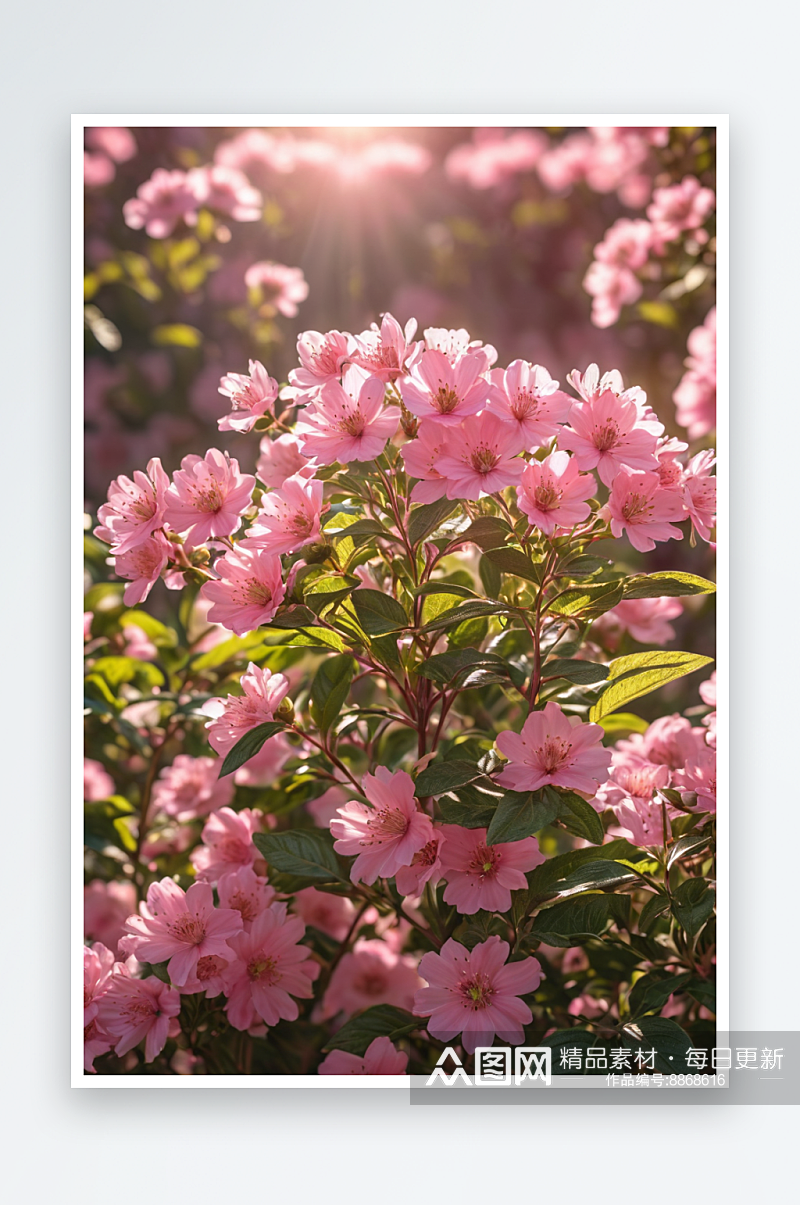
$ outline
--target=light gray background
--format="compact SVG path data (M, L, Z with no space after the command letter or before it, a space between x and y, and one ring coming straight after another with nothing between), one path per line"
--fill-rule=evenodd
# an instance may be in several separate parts
M468 112L729 112L731 119L732 201L732 724L733 774L731 1027L798 1028L798 1015L796 717L798 394L795 378L798 261L797 20L788 5L677 0L658 8L635 0L580 0L543 6L530 0L301 3L99 4L34 0L8 9L3 22L2 261L4 588L0 595L5 753L2 901L2 1128L13 1158L3 1166L10 1200L139 1201L174 1194L203 1203L249 1191L272 1201L373 1197L393 1201L557 1196L559 1200L617 1201L625 1188L664 1201L681 1185L732 1187L731 1199L786 1189L794 1110L591 1111L411 1110L383 1093L71 1092L68 1086L68 668L69 276L69 116L71 112Z

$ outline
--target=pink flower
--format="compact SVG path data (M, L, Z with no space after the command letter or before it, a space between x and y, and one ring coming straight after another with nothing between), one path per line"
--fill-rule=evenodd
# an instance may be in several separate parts
M297 342L297 351L302 364L302 368L294 369L289 373L290 387L295 394L313 392L326 382L338 380L347 364L352 358L351 353L354 347L354 341L351 335L335 330L323 333L311 330L301 333Z
M642 220L632 220L625 218L620 218L607 230L601 243L594 248L594 256L596 260L623 268L634 270L641 268L647 261L652 237L652 230L649 222Z
M422 419L427 419L448 426L458 426L464 418L477 414L483 408L491 388L490 383L481 374L486 368L486 358L480 353L468 353L461 356L454 365L440 350L427 349L421 354L408 375L399 379L399 386L403 402L411 413Z
M122 474L109 485L107 502L98 509L99 524L93 532L98 538L111 545L115 554L124 553L143 542L162 526L164 520L166 491L169 485L169 479L158 458L153 458L148 462L146 474L135 470L132 480Z
M122 636L125 641L124 655L140 660L151 660L156 658L158 651L156 645L151 642L141 627L137 624L127 624L122 627Z
M218 882L218 896L222 908L234 910L240 914L245 928L275 900L275 891L268 884L265 878L257 875L251 866L243 866L235 870L221 875Z
M465 355L472 354L477 356L481 364L480 373L486 372L496 363L498 356L497 350L490 344L485 345L479 340L473 340L466 329L460 328L456 330L430 327L424 330L424 347L418 343L412 356L409 360L409 366L417 361L423 350L438 350L446 356L450 363L454 365Z
M287 266L269 261L262 261L252 265L245 274L245 283L248 288L258 290L266 302L287 318L297 316L299 304L306 300L310 291L301 268Z
M714 307L706 317L704 324L691 332L688 339L688 350L690 354L686 362L688 370L681 380L673 395L676 411L676 421L687 430L691 439L699 439L714 429L716 422L716 311Z
M269 552L240 548L215 561L214 569L220 580L206 582L201 589L200 596L212 604L208 614L209 622L218 623L238 635L244 635L269 622L276 613L285 596L280 557Z
M368 1047L363 1058L340 1050L331 1051L318 1067L318 1075L403 1075L406 1071L409 1055L397 1051L388 1037L382 1036L373 1040Z
M634 303L642 294L642 284L630 269L595 259L589 267L583 281L583 287L593 298L592 313L591 318L594 325L603 330L617 322L623 306Z
M675 438L665 438L659 442L657 452L659 466L657 470L661 484L663 489L672 489L680 494L684 471L683 466L679 459L680 454L686 451L688 447L686 443Z
M353 362L384 382L394 382L404 371L407 358L412 348L412 341L417 328L416 319L410 319L403 330L390 313L383 314L380 330L374 322L371 329L354 338L356 347L350 358Z
M395 879L398 892L404 896L420 896L425 884L429 882L433 885L439 881L443 874L442 853L445 838L441 827L434 826L432 839L415 854L410 865L399 869L396 873Z
M198 190L198 178L179 170L168 170L156 168L149 179L139 186L136 197L125 202L123 209L124 220L128 226L134 229L144 229L151 238L159 239L168 237L182 218L192 223L203 201L203 190Z
M531 525L552 537L557 528L569 528L586 521L591 511L585 500L594 495L597 487L593 475L579 473L577 462L564 451L556 451L542 461L532 460L526 466L517 489L518 506L528 517Z
M298 475L313 476L313 463L300 450L300 440L295 434L283 434L273 440L267 435L262 438L260 445L261 454L257 462L256 471L258 477L270 489L280 488L288 478Z
M575 403L570 414L570 425L563 429L559 438L560 445L574 452L578 468L585 470L597 468L601 481L610 487L623 467L641 470L657 469L658 465L656 454L657 443L650 424L643 423L637 403L619 396L607 389L593 403Z
M116 1054L122 1056L145 1039L145 1062L152 1062L165 1046L172 1018L177 1017L181 1006L180 996L177 990L153 976L146 979L134 979L123 973L113 975L111 983L100 1003L99 1022L112 1038Z
M186 532L186 543L193 548L209 539L229 536L239 529L243 512L250 506L255 480L253 476L240 474L238 462L217 449L210 449L203 458L193 454L184 457L180 468L173 476L173 482L167 491L166 521L177 532Z
M260 510L242 545L248 548L261 549L271 553L280 554L293 552L305 545L321 539L321 518L323 506L323 482L299 476L287 479L280 488L265 495L262 501Z
M447 481L434 466L443 453L448 440L447 428L424 420L419 426L416 437L400 449L407 475L418 480L411 493L411 502L429 503L445 496L447 489Z
M173 983L179 986L196 973L198 959L207 956L217 956L230 960L233 956L226 942L242 930L242 918L239 912L225 907L215 908L212 889L208 883L195 883L185 892L169 877L152 884L148 890L146 904L140 904L140 916L133 915L126 921L126 932L132 936L123 939L126 952L135 954L138 960L156 963L168 960L168 972Z
M228 807L221 807L210 816L202 831L202 844L189 854L199 880L214 884L224 875L232 873L244 867L252 867L261 857L252 840L253 834L262 830L263 814L247 807L237 813Z
M675 637L675 630L667 621L683 614L683 604L676 598L647 598L641 599L625 600L596 620L592 628L592 634L608 645L609 637L613 640L609 647L615 648L619 636L626 631L639 643L663 646Z
M378 877L392 877L401 867L410 865L414 855L433 838L433 826L428 816L417 808L412 777L403 771L392 772L384 767L377 767L374 775L366 774L362 780L364 792L372 807L353 801L338 809L339 819L331 820L330 831L336 839L334 849L345 856L358 855L351 868L350 877L352 882L374 883Z
M400 414L398 407L383 405L385 385L378 377L368 375L358 366L352 365L345 369L342 385L333 380L323 384L313 405L304 411L295 429L302 440L301 447L305 454L315 456L319 463L325 465L337 462L369 461L381 454L387 441L396 432Z
M84 1071L91 1073L96 1073L94 1066L94 1059L108 1052L112 1047L113 1039L94 1018L84 1029Z
M153 803L155 808L182 821L205 815L230 803L233 795L233 783L228 779L219 779L220 762L217 758L203 757L197 758L184 754L178 754L171 765L163 769L153 787Z
M500 733L496 740L497 749L510 761L497 778L500 784L516 791L534 791L548 784L592 795L596 792L599 783L605 780L611 760L611 751L602 747L603 729L599 725L582 723L575 717L567 717L556 702L549 701L542 710L530 712L519 734L509 731Z
M123 595L125 606L134 606L147 599L153 586L159 579L167 564L172 552L172 546L160 530L153 534L123 553L117 553L114 558L114 570L117 576L129 581Z
M84 187L89 188L97 188L109 183L114 179L117 172L113 163L105 154L93 153L85 150L83 156L83 171Z
M380 1004L391 1004L408 1010L412 1007L415 991L422 985L414 961L409 955L400 955L387 941L370 939L356 941L352 951L344 955L334 970L324 998L321 1012L322 1020L343 1013L347 1017L360 1010Z
M347 802L348 792L344 786L333 786L317 798L309 801L306 805L306 809L318 827L329 829L330 821L336 818L340 807Z
M469 829L454 825L443 825L442 830L444 841L441 857L442 873L447 882L444 898L446 903L455 905L459 913L472 914L480 910L505 912L511 907L511 891L525 888L527 884L524 873L544 861L535 838L486 846L487 830L483 828Z
M541 966L535 958L530 957L508 964L509 945L497 936L492 936L469 951L453 939L446 940L439 953L427 952L420 962L420 972L430 985L415 993L414 1014L429 1017L428 1031L436 1040L447 1041L461 1033L465 1050L472 1054L478 1045L491 1045L496 1034L507 1042L519 1045L524 1042L523 1026L532 1022L531 1010L517 997L535 991L541 980Z
M84 642L91 640L92 636L93 611L85 611L83 614L83 636Z
M615 478L612 486L607 509L610 516L611 530L616 539L626 533L632 546L640 552L650 552L655 546L655 542L683 538L683 534L671 521L679 522L687 517L683 504L674 491L662 489L658 474L649 472L634 472L624 467Z
M97 1017L99 1010L98 1001L109 985L115 960L113 953L102 944L98 942L91 948L84 946L83 960L84 970L84 1027Z
M129 129L125 127L92 127L85 130L85 141L92 149L108 156L117 163L125 162L133 158L137 151L137 145L134 137Z
M289 681L283 674L274 673L267 668L261 669L251 662L239 681L244 695L209 699L200 710L212 719L205 725L209 732L209 742L214 750L223 758L249 730L274 718L275 712L289 691Z
M518 483L523 473L526 462L517 456L521 448L521 435L518 427L487 411L465 419L458 429L450 431L445 453L436 461L436 469L447 481L447 497L476 500Z
M662 844L664 835L664 817L660 799L654 797L657 790L668 787L670 775L667 765L642 762L623 753L614 752L611 771L607 782L601 786L593 803L598 812L608 807L612 809L621 828L629 833L635 844L650 846ZM671 831L667 820L667 835Z
M236 958L225 973L225 993L228 997L226 1009L231 1026L239 1030L249 1029L260 1017L268 1026L274 1026L282 1019L293 1021L300 1015L295 998L311 998L313 994L312 984L319 974L319 964L313 960L307 947L298 944L304 933L303 922L295 917L287 917L285 904L274 903L257 917L248 929L230 940Z
M713 672L708 680L700 684L699 691L701 697L704 703L711 707L716 707L717 701L717 694L716 671Z
M713 450L706 450L695 455L687 466L683 480L683 501L695 531L700 538L708 542L711 538L712 529L716 526L716 477L711 476L711 471L716 459Z
M249 360L249 376L236 373L228 373L220 379L219 393L230 398L233 413L218 419L219 430L231 430L243 433L249 432L259 417L267 413L274 414L274 403L278 395L278 383L270 377L262 364L258 361Z
M623 379L618 370L614 369L604 373L601 378L597 364L591 363L583 375L576 369L570 371L567 375L567 379L585 403L595 403L604 392L610 391L624 400L633 400L637 397L642 396L642 391L635 387L629 391L624 391Z
M617 742L617 749L639 760L666 765L673 770L681 769L687 761L692 759L703 748L703 729L693 729L689 720L676 714L662 717L651 723L644 734L634 734L625 740Z
M673 775L673 784L678 790L696 792L698 806L705 811L717 812L716 765L716 753L714 748L704 746L696 754L692 760L686 762L685 766Z
M113 881L106 883L96 878L84 887L84 933L86 937L112 950L116 950L118 941L124 932L124 923L127 918L136 908L137 896L134 884L127 881Z
M474 132L472 141L459 144L450 151L445 161L445 170L452 179L464 179L472 188L483 189L498 186L515 175L532 169L546 150L548 143L545 135L539 130L506 131L494 129L479 129Z
M194 169L189 173L190 181L205 206L218 211L237 221L256 221L261 218L263 205L261 193L253 187L244 173L233 167L216 164Z
M312 926L339 941L343 941L349 932L356 915L356 908L352 901L346 897L334 895L312 887L307 887L295 893L292 908L301 918L307 926Z
M558 384L543 367L515 359L506 370L496 369L489 374L492 385L486 409L517 426L522 446L527 450L542 446L559 433L561 423L566 421L573 404L572 399L557 388Z
M115 785L113 780L100 763L92 759L83 758L84 801L97 801L109 798L115 791Z
M654 190L653 199L646 212L653 227L654 243L673 241L684 231L698 231L715 206L715 195L712 190L701 186L699 181L693 176L686 176L680 183Z

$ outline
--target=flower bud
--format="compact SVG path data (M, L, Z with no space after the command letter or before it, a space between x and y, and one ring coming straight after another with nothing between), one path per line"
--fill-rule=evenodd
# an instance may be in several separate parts
M281 701L277 709L274 714L276 719L284 720L288 723L294 719L294 707L291 699L285 696Z

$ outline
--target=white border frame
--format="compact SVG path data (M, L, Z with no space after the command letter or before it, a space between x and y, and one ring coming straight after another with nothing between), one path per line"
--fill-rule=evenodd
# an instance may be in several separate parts
M729 157L729 115L725 114L195 114L73 114L71 121L71 467L71 635L71 802L71 1030L70 1057L71 1087L192 1089L247 1088L381 1089L410 1094L410 1077L306 1076L93 1076L84 1074L82 1032L83 860L83 646L82 635L83 595L83 321L84 230L83 225L83 136L86 126L109 125L137 126L346 127L395 128L399 127L548 126L627 125L715 126L717 131L717 452L718 456L717 637L718 784L724 804L717 814L717 1025L720 1032L730 1031L730 940L729 619L730 407L729 384L729 254L730 250Z

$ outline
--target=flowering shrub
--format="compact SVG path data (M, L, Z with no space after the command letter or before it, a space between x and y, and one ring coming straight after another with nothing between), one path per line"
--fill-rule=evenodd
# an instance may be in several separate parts
M305 331L298 340L299 362L281 388L262 363L231 364L221 378L219 429L262 441L256 474L245 473L223 447L187 455L170 479L158 460L111 483L93 535L107 547L116 580L93 584L86 600L88 883L85 967L86 1068L101 1072L403 1074L432 1068L445 1042L468 1054L492 1041L602 1046L632 1039L678 1052L702 1042L714 992L712 863L715 813L715 683L707 655L664 648L683 605L702 606L715 587L702 576L641 561L669 541L710 541L715 521L714 454L669 437L643 391L594 366L569 374L568 392L543 367L518 360L498 368L496 350L460 331L403 327L389 314L363 334ZM208 200L247 222L252 198L232 165L177 182L154 174L125 215L157 238ZM160 579L180 600L162 618L139 607ZM699 674L684 715L670 713L670 688L688 674ZM664 239L686 208L656 197ZM651 694L659 709L650 723L630 707Z

